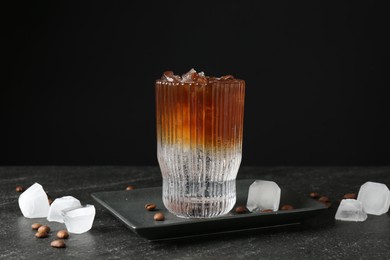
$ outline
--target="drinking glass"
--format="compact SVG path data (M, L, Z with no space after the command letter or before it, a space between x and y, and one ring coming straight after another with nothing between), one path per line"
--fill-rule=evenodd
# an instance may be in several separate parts
M235 182L242 156L243 123L244 109L245 81L237 79L220 80L215 78L204 83L172 82L157 80L155 85L156 97L157 139L157 155L163 179L163 192L162 197L165 207L176 216L186 218L208 218L224 215L232 209L236 201L236 189Z

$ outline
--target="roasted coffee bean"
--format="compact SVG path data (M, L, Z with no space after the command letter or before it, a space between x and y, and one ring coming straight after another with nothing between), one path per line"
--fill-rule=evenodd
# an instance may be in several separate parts
M323 203L328 202L329 202L329 198L326 196L321 196L318 200L321 202L325 202Z
M239 206L235 208L235 212L239 214L242 214L247 212L247 208L244 206Z
M33 230L37 230L43 225L39 223L35 223L34 224L33 223L31 227Z
M56 238L63 239L67 239L69 237L69 233L65 230L62 230L58 231L56 235L58 237Z
M50 245L55 248L65 248L66 246L65 242L62 240L56 240L52 241Z
M149 211L152 211L156 209L156 205L152 203L149 203L145 205L145 209Z
M320 197L319 193L317 192L312 192L308 195L312 198L316 198L315 199Z
M159 212L154 215L154 220L157 221L163 221L165 218L163 213Z
M291 205L287 204L285 206L284 204L281 208L281 210L292 210L295 208Z
M127 191L132 190L136 189L135 188L134 186L130 185L126 187L126 189Z
M44 226L40 226L38 229L38 232L44 232L49 233L50 231L50 227L45 225Z
M53 199L49 198L48 197L48 202L50 206L53 202Z
M264 209L259 212L261 212L265 213L270 212L275 212L271 209Z
M355 193L347 193L349 194L345 194L343 197L343 199L356 199L357 197Z
M35 235L35 237L40 238L46 238L48 235L48 233L44 231L38 231Z
M16 190L15 188L16 192L24 192L24 187L20 186L16 186Z

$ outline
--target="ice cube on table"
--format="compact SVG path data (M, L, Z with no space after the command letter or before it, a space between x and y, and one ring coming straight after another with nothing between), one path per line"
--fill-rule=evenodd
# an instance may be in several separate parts
M367 214L380 215L387 213L389 211L390 203L390 192L388 188L385 184L374 182L365 182L360 188L358 195L357 200L361 201L363 205L363 208Z
M275 182L261 180L257 180L251 184L249 188L247 203L247 207L251 212L265 210L270 209L276 211L279 209L281 190Z
M62 212L63 217L67 230L71 233L80 234L86 232L92 228L92 226L96 212L95 207L92 205L84 205L86 206L64 209Z
M363 208L363 204L359 201L354 199L343 199L340 203L340 204L337 210L335 217L336 220L349 221L361 222L366 220L368 215L364 212Z
M63 196L65 197L58 198L54 200L50 207L48 214L47 220L50 221L54 221L62 223L64 223L63 217L62 214L62 210L66 209L67 208L72 208L81 207L81 204L79 200L71 196Z
M31 186L20 195L18 201L20 209L25 218L42 218L47 217L50 205L49 204L47 195L42 186L38 183L35 183Z

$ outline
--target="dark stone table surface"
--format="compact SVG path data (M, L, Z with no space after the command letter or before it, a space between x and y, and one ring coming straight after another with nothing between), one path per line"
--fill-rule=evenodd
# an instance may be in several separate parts
M390 213L379 216L369 215L367 221L358 223L334 221L334 216L340 199L345 193L358 192L360 186L367 181L374 181L384 183L390 188L390 167L242 167L239 172L238 179L250 178L272 180L282 186L306 196L312 191L328 196L332 202L332 208L300 225L254 230L242 232L154 242L149 241L136 235L91 198L90 194L99 191L121 190L130 185L140 188L160 186L161 182L159 167L96 166L98 167L24 166L22 167L0 167L0 216L2 223L0 230L0 259L114 259L118 258L133 259L390 259ZM46 239L36 239L30 225L36 222L49 224L53 231L63 229L65 225L54 222L49 222L45 219L28 219L23 217L17 202L19 195L15 190L16 185L29 186L35 182L40 183L53 198L69 195L76 197L84 204L94 204L97 210L95 221L92 229L84 234L73 235L66 241L67 249L57 249L50 247L50 242L54 239L55 231Z

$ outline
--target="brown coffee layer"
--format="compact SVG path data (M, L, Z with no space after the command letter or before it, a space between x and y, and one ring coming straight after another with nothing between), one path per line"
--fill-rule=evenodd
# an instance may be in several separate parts
M158 142L168 145L182 145L193 148L198 147L202 147L206 149L215 148L228 149L226 148L241 146L242 142L243 128L245 85L243 80L229 78L225 80L209 80L206 84L202 83L186 83L176 82L156 81L156 102L157 124L157 132Z

